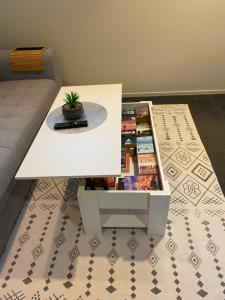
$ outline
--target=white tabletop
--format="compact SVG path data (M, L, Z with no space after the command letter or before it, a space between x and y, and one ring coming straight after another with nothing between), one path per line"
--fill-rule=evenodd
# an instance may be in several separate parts
M60 177L83 177L106 176L119 176L121 172L121 118L122 84L111 84L109 85L75 86L62 87L59 92L50 110L28 152L16 175L16 179L30 179ZM73 129L69 129L62 131L52 129L48 122L55 112L60 111L60 107L64 104L65 93L76 90L80 95L80 101L87 104L94 103L104 107L106 114L106 118L96 127L92 129L88 128L80 130Z

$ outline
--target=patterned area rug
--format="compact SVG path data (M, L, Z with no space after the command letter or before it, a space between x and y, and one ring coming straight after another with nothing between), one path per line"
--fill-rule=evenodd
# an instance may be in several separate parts
M172 193L170 208L165 236L159 241L147 237L145 231L140 229L105 229L103 235L103 242L96 237L88 238L83 234L79 208L75 195L77 184L75 179L39 180L34 182L12 236L8 250L1 261L0 290L0 300L74 300L91 299L98 300L116 299L120 300L137 299L145 300L150 299L225 299L225 200L204 147L201 142L187 105L156 105L154 109L154 116L164 170L170 184Z

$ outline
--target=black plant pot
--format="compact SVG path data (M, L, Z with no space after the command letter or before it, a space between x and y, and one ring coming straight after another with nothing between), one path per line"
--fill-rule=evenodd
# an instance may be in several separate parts
M81 115L82 117L84 111L82 103L78 102L74 107L70 107L68 104L64 104L62 107L62 112L64 116L65 119L70 120L75 120L81 118Z

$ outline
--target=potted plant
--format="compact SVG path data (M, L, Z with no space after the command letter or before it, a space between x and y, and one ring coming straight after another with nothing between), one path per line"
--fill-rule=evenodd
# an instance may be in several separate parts
M64 99L65 103L62 107L62 111L65 118L66 119L72 120L79 119L82 115L84 111L82 103L80 101L80 96L77 92L73 91L66 93L66 98Z

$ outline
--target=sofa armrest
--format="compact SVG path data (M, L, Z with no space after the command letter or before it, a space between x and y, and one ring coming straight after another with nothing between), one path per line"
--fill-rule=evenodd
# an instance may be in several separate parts
M47 79L51 79L55 80L58 86L61 87L62 83L57 64L56 63L54 54L52 49L48 48L43 52L44 66L44 71L42 72L13 72L10 67L9 59L9 55L12 50L0 50L0 81L18 80L25 79L39 79L43 78Z

